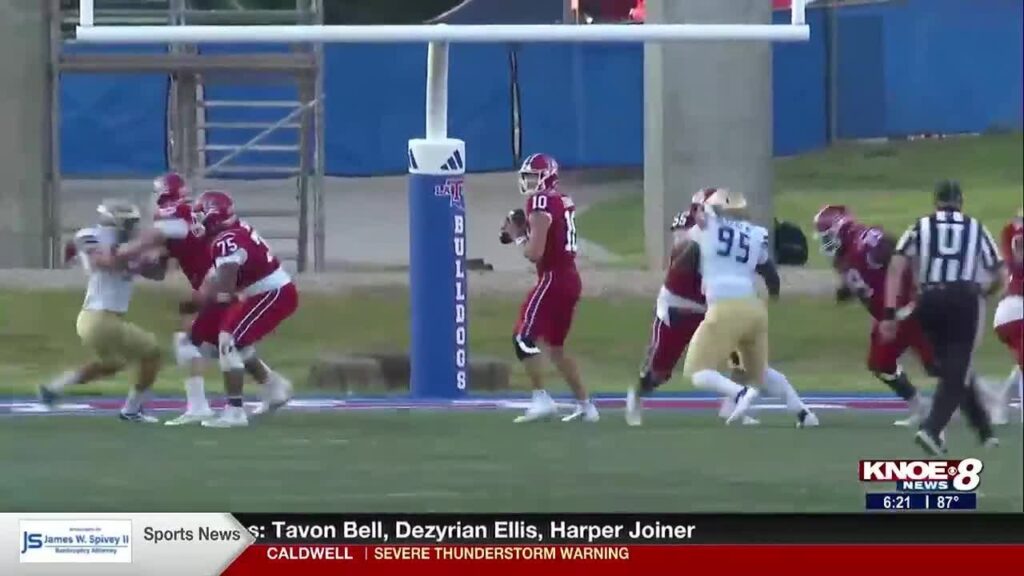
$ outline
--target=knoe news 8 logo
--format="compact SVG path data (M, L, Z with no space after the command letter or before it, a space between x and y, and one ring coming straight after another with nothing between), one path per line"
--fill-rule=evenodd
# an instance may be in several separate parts
M45 519L19 520L19 563L132 563L132 520Z
M930 491L951 491L969 492L974 491L980 486L983 463L978 458L969 458L961 460L860 460L859 465L859 478L861 482L896 482L897 489L911 491L915 490Z

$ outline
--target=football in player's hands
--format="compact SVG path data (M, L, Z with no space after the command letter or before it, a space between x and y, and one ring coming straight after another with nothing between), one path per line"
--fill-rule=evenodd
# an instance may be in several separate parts
M505 219L501 229L499 239L502 244L511 244L516 238L526 235L527 223L525 212L521 209L517 209L509 212Z
M525 232L527 228L527 219L524 210L520 209L516 209L510 212L509 217L511 223L515 226L521 231Z

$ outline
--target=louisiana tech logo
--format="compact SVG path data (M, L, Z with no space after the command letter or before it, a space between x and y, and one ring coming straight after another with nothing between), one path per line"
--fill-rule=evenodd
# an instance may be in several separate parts
M460 209L464 209L463 187L464 180L461 177L457 178L447 178L443 184L439 184L434 187L434 195L437 197L448 197L450 200L450 205Z
M132 563L132 520L60 520L20 520L19 562L24 563Z

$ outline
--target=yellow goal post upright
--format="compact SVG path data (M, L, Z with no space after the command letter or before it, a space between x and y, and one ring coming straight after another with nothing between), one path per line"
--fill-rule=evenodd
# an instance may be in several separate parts
M80 22L76 29L76 42L100 44L142 44L209 43L230 44L273 43L427 43L425 138L409 141L410 265L410 331L411 394L420 398L454 398L470 390L468 379L468 327L466 271L466 221L463 184L467 154L463 141L447 137L448 90L448 46L452 43L636 43L721 41L732 42L806 42L811 36L805 17L807 0L792 0L790 24L646 24L633 26L616 24L574 25L563 24L541 25L203 25L118 26L94 24L94 0L79 0Z

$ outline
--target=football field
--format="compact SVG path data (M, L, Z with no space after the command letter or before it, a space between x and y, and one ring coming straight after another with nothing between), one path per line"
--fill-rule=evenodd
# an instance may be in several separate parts
M513 424L527 381L511 350L510 333L523 293L515 287L471 292L469 345L471 356L496 358L510 363L511 387L501 398L475 395L472 402L454 405L411 403L398 396L358 401L386 390L315 389L307 379L311 366L324 355L409 349L409 294L405 286L304 290L298 313L260 347L262 357L296 384L299 400L288 410L244 429L220 430L128 425L113 416L134 374L129 373L73 391L62 414L38 414L31 399L36 387L87 358L74 330L82 289L18 284L0 290L0 511L308 511L312 512L519 511L831 512L864 510L864 492L888 489L858 483L856 466L861 459L922 458L908 431L891 425L905 413L864 366L871 320L859 304L837 305L831 297L831 277L802 269L794 282L824 280L814 291L789 281L780 300L770 305L770 360L812 404L822 421L821 428L802 430L770 400L759 412L760 427L726 427L715 417L714 402L687 394L693 389L679 377L670 382L642 428L627 428L620 412L623 390L634 382L648 342L655 289L632 286L626 272L606 291L587 295L580 303L569 343L590 389L601 394L602 421L594 426L553 422L521 427ZM925 204L935 166L947 166L966 183L969 210L987 219L993 230L1020 205L1020 134L1005 136L877 147L845 146L809 158L780 161L779 216L804 224L824 202L847 202L868 221L879 221L896 230ZM993 512L1022 512L1024 448L1020 423L997 429L1003 446L984 452L958 418L947 431L952 458L979 457L984 462L978 507ZM597 205L580 216L587 237L625 255L641 256L638 196ZM177 303L184 291L144 288L134 297L129 318L167 343L177 323ZM158 415L167 420L181 407L183 370L169 364L156 383ZM1012 364L1009 353L988 330L974 366L987 378L1004 379ZM909 355L903 362L916 385L930 395L935 383ZM221 380L212 367L207 376L208 396L221 397ZM548 389L560 393L566 388L552 373ZM813 254L811 268L823 263Z
M218 430L125 424L112 415L119 403L108 399L92 406L81 398L71 407L78 415L0 415L0 453L4 453L4 472L0 477L0 501L6 511L114 511L475 512L603 511L654 512L861 512L868 486L857 481L858 459L919 458L909 431L892 426L894 402L870 398L815 398L823 427L797 430L789 416L770 407L760 411L761 427L725 427L715 417L711 401L692 399L661 400L661 409L651 411L643 428L626 427L616 401L605 402L602 422L592 425L551 422L514 426L509 403L485 401L463 406L405 406L394 400L376 402L308 401L243 429ZM948 432L952 458L974 456L984 460L978 509L995 512L1022 512L1021 427L1016 424L1000 428L1003 445L990 453L981 450L964 425L955 421Z

